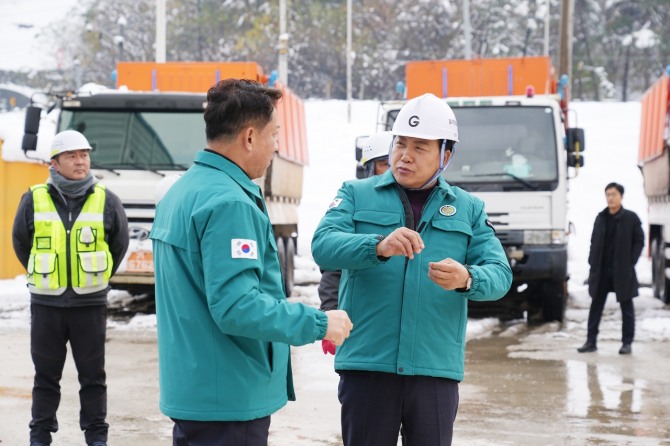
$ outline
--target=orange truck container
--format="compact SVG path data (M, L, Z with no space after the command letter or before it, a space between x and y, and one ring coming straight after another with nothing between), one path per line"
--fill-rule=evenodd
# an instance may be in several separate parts
M425 61L414 61L406 63L406 90L408 99L427 93L432 93L439 97L469 97L526 95L528 85L533 87L537 94L557 94L557 84L550 57L533 57L488 59Z
M518 57L488 59L411 61L406 64L405 75L406 98L410 99L426 93L431 93L441 98L494 97L505 96L556 95L563 113L565 127L568 127L567 111L568 107L567 76L558 80L550 58L546 56ZM532 94L528 91L532 86Z
M648 200L648 244L652 262L652 285L654 296L670 304L670 282L668 278L670 263L668 256L670 243L670 65L665 72L645 93L641 101L641 112L640 135L638 151L638 163L643 177L645 194Z

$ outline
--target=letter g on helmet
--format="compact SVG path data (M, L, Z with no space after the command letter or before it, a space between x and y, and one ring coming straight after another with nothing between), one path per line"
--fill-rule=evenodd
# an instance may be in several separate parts
M432 140L446 139L458 142L458 131L456 118L452 110L447 103L432 94L428 93L412 99L403 106L396 117L392 130L392 135L411 137Z

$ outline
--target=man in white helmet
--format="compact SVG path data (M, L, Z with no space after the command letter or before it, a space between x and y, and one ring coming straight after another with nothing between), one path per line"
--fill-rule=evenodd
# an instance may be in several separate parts
M370 136L363 147L361 161L363 165L363 171L366 178L376 175L380 175L386 172L389 168L388 154L393 140L393 134L387 130ZM319 285L318 290L319 297L321 301L320 310L325 311L337 309L338 303L339 286L341 278L341 270L322 270L322 274ZM323 339L321 344L325 355L326 353L335 354L335 344L328 340Z
M342 269L339 307L348 312L356 328L336 352L335 369L340 375L338 394L342 407L342 438L345 446L387 446L396 444L401 428L407 445L450 446L459 399L458 383L463 379L468 300L496 300L504 296L511 285L512 275L505 253L487 218L482 201L459 188L449 185L441 175L453 155L454 144L458 141L457 121L449 105L433 95L427 94L408 101L399 112L392 130L394 140L390 153L390 171L380 176L344 183L316 230L312 243L313 257L322 269Z
M80 384L80 425L88 445L106 446L108 437L106 377L104 365L107 304L110 277L114 274L128 247L129 239L127 218L119 198L93 177L90 171L90 144L83 134L73 130L66 130L56 135L52 144L50 174L46 183L33 186L23 195L17 211L13 227L13 244L16 255L27 271L27 284L31 297L31 353L35 369L32 397L32 419L30 423L30 446L51 445L52 434L59 429L56 414L60 401L60 382L69 341Z

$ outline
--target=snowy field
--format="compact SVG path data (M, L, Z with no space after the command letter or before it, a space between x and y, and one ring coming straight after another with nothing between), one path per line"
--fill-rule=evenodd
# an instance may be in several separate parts
M643 193L642 177L636 165L640 106L638 102L572 103L570 120L586 130L585 166L571 183L569 217L574 226L569 245L570 298L565 325L535 336L561 337L577 346L585 339L587 318L590 301L584 282L588 275L588 252L593 221L597 213L605 207L604 185L615 180L626 187L623 205L639 214L646 231L646 199ZM320 274L311 257L310 241L317 224L342 182L355 176L354 143L356 136L374 133L378 104L374 101L353 101L352 106L352 123L347 123L347 102L332 100L311 100L306 103L310 164L305 173L300 215L298 254L296 261L296 287L292 298L318 307L317 285ZM640 287L640 297L635 299L637 323L636 342L666 341L670 339L670 310L660 301L653 298L650 287ZM0 280L0 327L27 327L29 323L29 298L23 275L10 280ZM2 158L11 159L23 126L20 112L0 113L0 137L7 139ZM518 332L523 324L502 324L496 319L470 320L468 327L468 339ZM620 317L618 305L612 294L607 304L601 327L600 339L618 341L620 337ZM138 315L126 322L109 321L110 330L156 330L155 315ZM637 268L640 283L649 285L651 278L650 263L645 250ZM111 291L110 300L127 297L125 292Z

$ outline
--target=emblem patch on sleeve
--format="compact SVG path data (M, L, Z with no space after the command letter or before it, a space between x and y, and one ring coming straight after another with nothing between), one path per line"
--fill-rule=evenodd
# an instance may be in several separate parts
M247 239L231 239L231 258L258 259L257 246L257 242L253 240Z
M339 205L342 201L342 199L340 198L335 198L330 204L328 208L329 209L335 208L339 206Z

